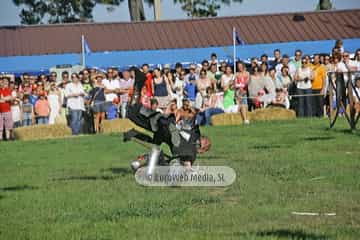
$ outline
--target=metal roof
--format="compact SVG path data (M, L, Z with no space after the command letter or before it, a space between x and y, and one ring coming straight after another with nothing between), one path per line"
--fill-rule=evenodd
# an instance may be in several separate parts
M132 50L146 50L184 48L194 48L232 45L232 27L236 28L239 36L248 44L322 40L360 37L360 9L352 10L278 14L208 18L203 18L188 20L175 20L122 23L86 23L28 26L8 26L0 27L0 56L16 56L73 53L81 52L81 34L85 35L86 41L93 52Z

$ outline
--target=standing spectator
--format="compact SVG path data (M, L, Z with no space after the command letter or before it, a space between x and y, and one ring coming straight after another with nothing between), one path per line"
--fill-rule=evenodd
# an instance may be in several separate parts
M196 73L196 66L195 64L191 64L189 69L189 73L185 76L185 83L187 83L193 80L195 80L195 82L198 78L198 75Z
M27 95L24 95L22 104L21 108L22 112L22 126L31 126L32 124L32 120L34 117L33 105L30 103L29 98L31 96Z
M348 52L344 52L343 55L343 61L349 72L354 72L358 71L358 66L359 68L358 62L355 61L350 59L350 54Z
M283 55L280 64L277 64L276 68L276 72L277 76L280 76L281 74L281 70L283 66L289 67L288 68L288 72L292 79L293 79L294 76L296 72L296 69L294 64L289 64L289 56L287 55Z
M69 75L68 71L63 71L61 75L62 79L61 80L62 83L68 83L69 81Z
M81 129L81 123L82 113L85 109L84 104L84 100L85 92L83 88L81 83L80 83L78 74L74 73L71 75L72 82L66 85L65 90L65 95L67 99L67 106L69 110L70 120L70 126L72 130L72 133L75 135L79 134Z
M324 99L323 95L325 92L326 70L326 69L324 65L320 63L320 55L315 53L312 68L313 74L312 89L312 93L315 94L323 94L318 96L313 96L312 107L313 105L312 115L318 117L322 117L323 115L323 99Z
M222 61L220 64L220 70L219 68L221 75L224 73L225 73L225 71L227 64L225 61Z
M263 54L260 59L261 63L262 64L266 64L268 67L268 56L265 54Z
M341 39L337 39L339 40L336 40L335 45L333 49L333 55L338 54L336 53L341 54L345 53L344 52L344 50L343 41Z
M147 64L143 64L142 69L142 70L146 77L145 84L146 92L147 96L151 98L154 94L153 77L153 76L149 71L149 65Z
M55 72L51 72L50 75L49 81L52 82L58 83L57 82L57 73Z
M105 95L107 108L112 108L113 106L113 101L117 99L118 98L117 94L118 94L120 88L120 84L119 80L113 78L113 69L111 68L110 67L107 71L107 79L104 79L102 83L103 83L105 90Z
M196 109L200 109L203 104L203 100L206 95L207 97L207 89L212 86L210 79L207 77L207 73L203 68L200 72L200 77L197 81L197 88L198 90L195 102L195 107Z
M356 50L354 55L353 60L358 63L359 69L360 72L360 64L359 66L360 62L360 48Z
M176 82L172 85L172 89L175 94L174 95L177 104L177 108L181 108L182 104L183 97L183 93L185 84L184 77L185 79L185 71L182 71L180 74L179 78L174 81ZM168 72L166 76L168 80L169 83L173 82L173 74L172 76L171 72Z
M60 92L57 88L55 84L56 83L51 83L49 93L47 99L49 103L50 108L49 123L50 124L55 124L55 122L58 116L60 115L61 111L61 97Z
M235 85L236 95L236 101L238 106L240 106L240 112L244 122L249 124L249 120L247 118L248 101L247 100L247 89L250 76L249 72L247 71L244 63L242 62L238 62L237 65L237 69L238 71L236 75Z
M227 113L238 113L239 111L239 107L235 102L235 93L233 81L228 85L225 85L223 89L224 90L223 101L224 112Z
M213 65L217 66L215 67L218 68L218 63L217 54L216 53L212 53L211 56L210 62L210 66Z
M26 95L30 95L32 91L32 90L29 80L28 80L24 82L22 86L22 92L25 96L26 93Z
M171 87L167 79L158 68L155 68L153 73L154 73L153 83L154 87L154 97L158 100L160 109L165 110L170 100L171 92Z
M70 118L67 106L67 99L65 95L65 89L68 82L62 82L58 85L58 89L60 93L60 107L61 105L60 115L57 122L65 124L70 125Z
M259 67L254 67L253 72L254 73L250 75L250 80L248 86L249 96L251 99L251 103L250 108L258 108L264 106L265 106L270 103L274 99L275 95L275 86L273 82L270 77L266 74L266 67L262 66L263 71L259 72Z
M274 60L269 62L271 63L270 64L271 68L276 68L277 65L281 63L281 53L279 49L275 49L274 52Z
M11 110L13 123L13 128L17 128L21 126L21 118L22 120L21 112L21 108L19 99L14 99L11 106Z
M130 77L130 72L126 70L122 73L123 77L119 82L119 89L121 105L120 108L121 116L122 118L126 118L127 105L129 100L129 92L131 89L133 85L134 80Z
M86 94L88 95L90 91L91 91L93 87L88 70L85 69L83 72L83 79L81 81L83 87Z
M202 63L202 69L206 71L206 74L208 72L209 68L209 64L208 60L203 60Z
M214 86L214 90L216 90L221 84L221 80L220 82L221 77L218 77L218 69L216 64L211 64L210 67L210 69L207 75L210 81L211 81L211 85Z
M13 127L13 123L11 109L11 102L12 100L11 91L9 87L8 80L7 78L3 78L1 79L0 80L0 140L3 140L3 129L5 129L5 136L7 140L10 140L10 133Z
M281 76L280 74L277 78L276 88L284 88L289 89L291 82L292 84L292 79L290 75L289 74L289 68L287 66L283 66L281 70Z
M174 77L176 81L178 78L179 78L182 71L183 69L184 71L182 64L179 62L178 61L175 65L175 70Z
M299 95L303 95L298 97L298 108L297 112L299 117L311 117L312 115L312 105L311 101L312 97L307 95L312 94L312 86L311 82L312 78L312 71L311 69L308 65L304 57L302 60L302 67L298 69L295 75L295 80L297 84L297 94Z
M252 57L250 62L249 71L252 75L253 72L252 71L254 68L259 66L258 61L256 57Z
M92 106L92 110L95 114L94 119L95 119L94 124L94 128L95 132L101 132L102 129L101 126L102 121L105 120L105 114L107 110L106 107L106 100L104 90L104 85L102 84L103 80L103 75L99 74L98 74L95 79L95 84L94 88L90 91L89 95L90 95L89 105Z
M195 106L195 102L197 93L197 89L196 80L194 79L192 79L188 82L187 82L184 88L184 93L187 98L187 99L189 102L190 106ZM184 100L183 98L183 102L184 104Z
M302 58L302 51L298 49L298 50L295 51L295 57L292 61L291 60L289 64L294 66L295 70L295 71L300 68L301 68Z
M49 117L50 111L50 106L48 100L47 100L44 92L40 92L42 93L39 93L39 98L36 102L35 107L35 111L37 122L37 124L41 124L40 125L44 124L48 124Z
M232 69L230 65L227 65L225 69L225 73L222 75L221 80L221 86L224 91L226 91L223 89L227 88L234 83L234 76L232 72Z

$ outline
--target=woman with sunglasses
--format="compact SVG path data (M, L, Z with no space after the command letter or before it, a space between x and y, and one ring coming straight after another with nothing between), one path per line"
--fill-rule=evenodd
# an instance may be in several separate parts
M308 62L304 56L302 59L301 66L296 72L294 78L296 82L297 88L297 94L302 96L298 96L298 107L297 112L299 117L311 117L312 115L312 102L311 104L312 85L313 74L311 69L308 64Z

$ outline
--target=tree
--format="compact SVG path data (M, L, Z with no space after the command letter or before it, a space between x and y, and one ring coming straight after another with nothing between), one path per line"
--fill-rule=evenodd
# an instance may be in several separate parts
M23 24L31 24L58 23L81 22L89 22L93 21L92 11L96 4L104 4L110 6L107 8L110 12L115 6L119 6L125 0L13 0L15 5L23 7L20 14L21 22ZM240 2L243 0L173 0L175 4L177 3L181 4L181 8L186 12L188 16L197 17L217 16L217 12L221 8L221 4L225 4L229 5L232 2ZM142 21L146 20L144 11L143 0L128 0L129 10L131 21ZM150 6L154 6L154 0L144 0Z
M328 10L332 9L332 5L331 0L319 0L318 7L317 5L317 10Z
M175 3L179 3L183 6L180 8L186 12L188 16L195 17L212 17L217 16L218 12L221 8L221 4L225 4L228 5L232 3L230 2L242 2L242 0L174 0Z

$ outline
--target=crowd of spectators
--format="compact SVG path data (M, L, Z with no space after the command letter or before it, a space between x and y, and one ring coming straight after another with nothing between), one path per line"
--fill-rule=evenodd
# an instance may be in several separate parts
M239 113L243 119L245 124L249 123L247 112L257 108L262 108L272 105L295 109L298 117L321 117L326 116L328 107L325 100L327 89L328 72L355 72L360 71L360 48L355 52L353 58L345 51L341 41L337 41L331 54L325 54L303 55L302 50L296 50L293 58L282 54L279 49L274 50L274 54L271 58L264 54L259 58L252 58L250 64L240 61L236 63L234 75L234 67L218 60L216 54L211 54L210 60L205 60L200 64L191 64L187 70L179 63L175 64L175 69L170 69L170 65L164 65L163 69L156 68L151 70L148 64L143 64L141 69L146 75L145 85L141 92L141 103L146 107L166 113L180 112L179 116L184 120L188 118L195 118L198 124L211 125L211 117L216 114L227 113ZM11 75L2 75L0 79L0 128L4 130L4 134L0 134L2 138L11 139L11 129L38 124L66 123L70 126L74 135L84 133L101 132L101 124L104 119L126 118L126 112L128 101L131 96L135 73L129 69L121 72L116 68L109 68L104 72L91 68L75 73L62 72L59 79L55 71L48 75L42 74L36 76L25 73L18 77ZM356 81L356 90L360 96L360 79ZM360 110L358 98L356 99L356 108Z

